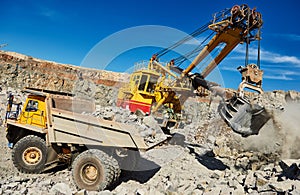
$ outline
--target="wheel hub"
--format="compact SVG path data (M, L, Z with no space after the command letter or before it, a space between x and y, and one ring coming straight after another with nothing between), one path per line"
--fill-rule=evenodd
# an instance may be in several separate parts
M42 153L40 149L36 147L30 147L26 149L23 153L23 161L27 164L31 165L36 164L40 162L42 158Z
M96 167L92 165L87 165L84 169L84 171L83 169L85 175L88 180L92 181L96 180L96 179L98 175L98 171Z

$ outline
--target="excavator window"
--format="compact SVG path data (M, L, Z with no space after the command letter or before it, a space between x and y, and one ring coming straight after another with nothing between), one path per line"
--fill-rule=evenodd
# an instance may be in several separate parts
M138 89L138 90L143 91L145 90L146 83L148 79L148 76L150 75L142 75Z
M137 86L140 80L140 75L135 75L133 80L135 81L135 86Z
M149 82L147 88L147 92L153 93L155 88L156 82L157 84L158 77L150 76Z

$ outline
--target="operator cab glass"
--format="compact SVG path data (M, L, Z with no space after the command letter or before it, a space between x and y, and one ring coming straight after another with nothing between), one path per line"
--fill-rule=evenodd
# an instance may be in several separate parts
M34 112L38 110L38 101L34 100L29 100L25 109L26 112Z
M158 77L153 75L146 74L142 74L139 84L138 89L140 91L148 92L149 93L153 93L155 88L155 85L157 82Z

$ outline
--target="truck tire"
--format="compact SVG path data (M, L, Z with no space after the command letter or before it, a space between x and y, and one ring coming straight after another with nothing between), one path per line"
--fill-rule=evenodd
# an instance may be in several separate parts
M117 182L121 174L121 170L118 162L115 158L111 157L109 158L114 159L110 161L112 166L111 167L112 171L111 169L112 173L113 171L114 177L112 181L112 184Z
M39 173L44 170L45 165L47 156L47 149L45 141L41 138L37 136L33 135L29 135L27 136L22 138L17 142L13 148L12 155L12 159L15 166L20 172L27 173Z
M118 166L118 162L113 158L109 156L101 150L93 149L85 151L77 156L74 161L72 165L72 174L73 180L76 185L78 189L85 189L91 191L98 191L103 190L111 185L111 184L118 179L120 170Z

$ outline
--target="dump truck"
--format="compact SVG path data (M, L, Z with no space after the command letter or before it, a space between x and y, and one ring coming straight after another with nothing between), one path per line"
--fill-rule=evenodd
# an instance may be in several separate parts
M95 106L91 101L77 98L73 94L31 88L27 88L23 91L28 94L26 101L19 116L8 113L6 122L7 132L7 139L12 149L12 159L15 166L20 172L29 173L39 173L62 164L68 164L72 165L72 173L74 181L79 189L96 190L103 190L119 178L120 173L120 169L132 170L137 162L139 151L147 150L166 140L168 136L163 136L155 143L149 143L139 134L134 126L115 122L110 120L106 120L85 114L82 112L94 112Z

